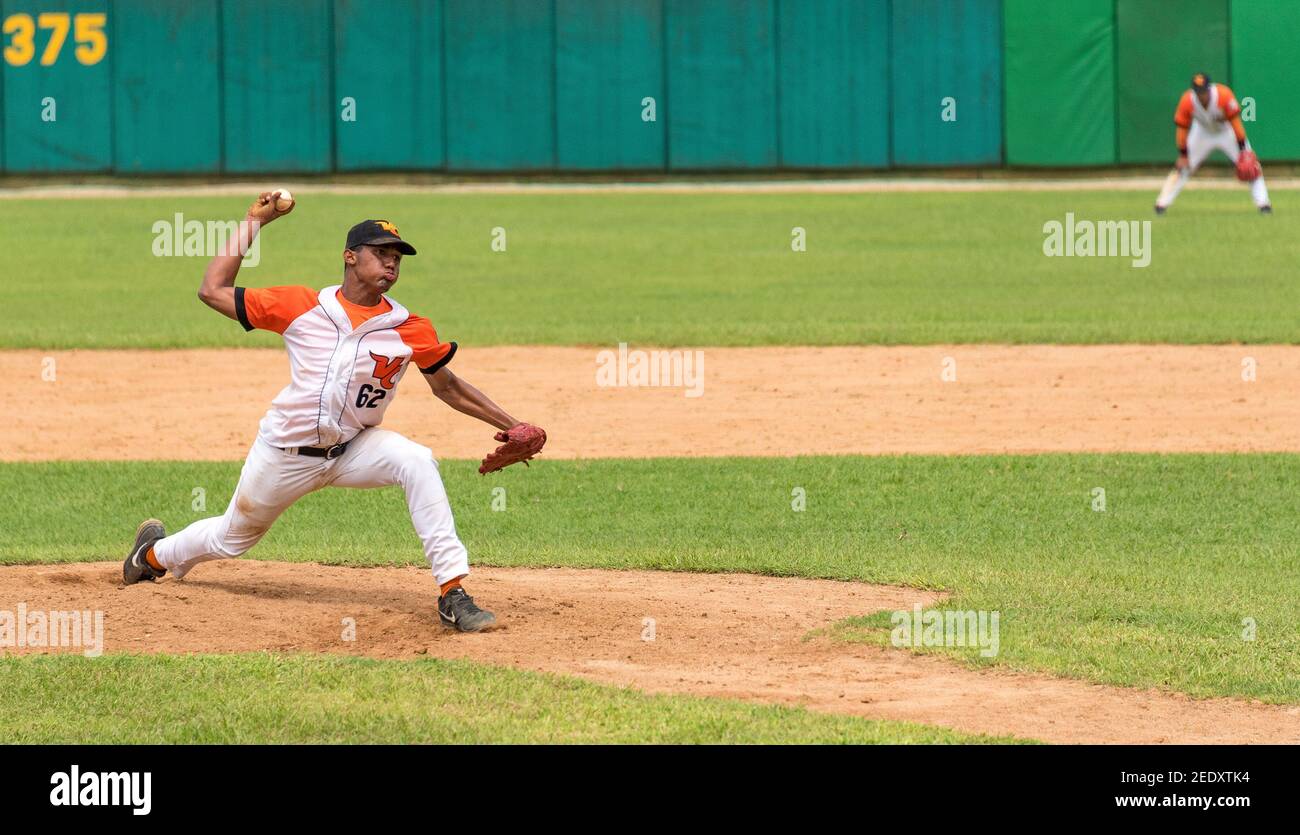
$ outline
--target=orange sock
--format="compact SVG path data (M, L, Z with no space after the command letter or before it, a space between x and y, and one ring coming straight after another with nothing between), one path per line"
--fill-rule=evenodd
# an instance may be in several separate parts
M440 585L440 595L444 596L451 590L455 588L461 587L460 581L465 575L460 576Z
M156 570L165 571L164 567L160 565L154 553L153 547L150 547L146 553L145 558L147 563Z

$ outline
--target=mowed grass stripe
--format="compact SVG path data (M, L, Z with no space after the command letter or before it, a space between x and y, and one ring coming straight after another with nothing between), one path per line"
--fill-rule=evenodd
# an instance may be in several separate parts
M836 457L549 461L480 478L472 461L445 461L442 467L460 531L474 563L509 566L560 566L737 572L859 580L953 590L950 608L1001 611L1001 651L996 659L982 659L975 648L946 650L973 664L998 664L1124 685L1166 687L1199 696L1253 697L1272 702L1300 702L1300 628L1293 608L1300 597L1300 517L1294 512L1300 457L1261 455L1109 455ZM0 563L121 559L139 519L156 514L173 530L223 509L238 476L239 464L66 463L0 464ZM290 509L249 556L266 559L364 565L424 564L399 490L357 491L335 489L312 494ZM493 488L505 487L506 510L492 511ZM797 487L806 495L806 510L791 509ZM1105 510L1094 510L1099 488L1105 491ZM208 510L193 510L200 496Z
M1300 293L1291 277L1300 253L1300 213L1286 210L1300 191L1277 190L1275 217L1259 217L1244 190L1197 190L1193 185L1165 218L1151 216L1153 193L1061 191L1029 192L812 194L471 194L311 195L264 233L257 266L244 268L241 285L305 284L320 287L340 279L344 232L365 217L390 217L421 252L407 261L393 295L463 345L521 344L678 345L1205 342L1296 342L1295 311ZM0 282L0 308L24 311L0 333L0 348L181 347L278 344L273 334L247 335L196 300L205 257L154 257L155 222L228 220L242 215L248 201L237 196L148 198L0 201L0 225L25 229L25 245L46 255L34 280ZM1150 265L1135 269L1130 257L1045 257L1043 224L1070 214L1086 221L1152 221ZM794 226L806 230L807 251L791 251ZM506 251L491 249L495 228L506 230ZM41 304L30 304L33 285L39 287Z
M280 743L941 743L1011 741L913 724L814 713L806 710L686 696L655 696L566 677L499 668L470 662L437 660L399 661L263 653L221 656L152 656L110 655L89 659L66 655L0 659L0 742L37 744Z

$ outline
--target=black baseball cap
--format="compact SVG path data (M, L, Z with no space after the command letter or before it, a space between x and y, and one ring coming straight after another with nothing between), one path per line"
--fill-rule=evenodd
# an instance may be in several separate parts
M1207 89L1212 82L1210 77L1207 73L1199 72L1194 74L1191 81L1191 85L1193 89L1199 91Z
M416 250L412 245L401 239L398 230L395 225L385 220L366 220L357 224L350 229L347 236L346 249L353 250L362 245L371 245L375 246L394 245L405 255L417 255Z

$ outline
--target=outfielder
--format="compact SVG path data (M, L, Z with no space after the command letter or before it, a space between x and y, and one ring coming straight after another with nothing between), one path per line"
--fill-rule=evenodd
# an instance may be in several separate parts
M286 192L263 192L249 209L235 240L209 262L198 294L206 304L250 330L260 328L281 334L291 359L291 382L274 399L243 466L238 484L224 515L200 520L170 537L156 518L142 522L122 572L126 585L158 579L170 571L178 580L204 561L242 556L261 539L277 517L300 497L326 486L366 488L402 485L411 517L440 589L437 607L441 623L469 633L494 626L495 615L478 607L460 584L469 571L466 548L458 538L439 469L431 450L379 425L408 367L415 364L435 395L449 406L503 430L495 437L504 444L484 460L480 473L532 458L545 444L545 432L510 416L478 389L454 375L447 366L457 351L456 342L442 343L431 323L384 295L398 280L402 257L417 254L388 221L366 220L350 229L345 243L343 283L317 290L297 285L257 289L234 286L242 257L262 226L292 211L294 205Z
M1193 76L1191 89L1184 92L1175 111L1176 141L1178 156L1175 170L1168 176L1155 204L1156 214L1164 214L1192 175L1215 148L1221 151L1236 165L1238 178L1250 183L1252 199L1261 213L1272 213L1269 198L1257 158L1252 150L1240 117L1241 109L1232 91L1225 85L1212 82L1206 73L1198 73Z

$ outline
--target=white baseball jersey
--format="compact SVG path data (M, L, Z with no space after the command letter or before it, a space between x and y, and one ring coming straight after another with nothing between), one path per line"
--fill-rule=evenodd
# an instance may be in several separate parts
M1228 127L1230 121L1241 113L1241 109L1233 93L1226 85L1215 83L1210 85L1210 103L1204 107L1193 90L1186 90L1175 112L1175 122L1179 127L1190 128L1193 122L1208 132L1217 133Z
M457 349L456 342L441 343L432 324L384 295L376 307L361 307L344 299L337 284L318 291L308 287L235 288L236 317L246 330L263 329L281 334L290 357L291 382L278 394L260 424L259 436L278 448L325 447L350 441L365 428L379 425L387 408L395 396L397 384L412 362L425 373L433 373L448 363Z
M1251 145L1246 141L1244 129L1236 120L1240 115L1241 109L1232 90L1225 85L1215 83L1210 85L1209 105L1203 107L1194 90L1189 89L1181 96L1174 115L1175 125L1187 130L1186 147L1189 165L1167 180L1156 200L1156 207L1162 209L1172 204L1192 175L1215 149L1221 150L1228 159L1235 162L1240 154L1239 141L1249 150ZM1270 206L1270 198L1262 175L1250 183L1252 199L1258 207Z

